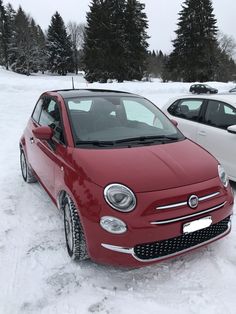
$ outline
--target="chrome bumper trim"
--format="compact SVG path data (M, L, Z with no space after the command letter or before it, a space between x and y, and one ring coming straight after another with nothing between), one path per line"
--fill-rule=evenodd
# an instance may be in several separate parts
M134 249L132 248L128 248L116 246L108 244L103 244L102 242L101 246L107 249L121 253L130 254L134 254Z
M188 215L172 219L167 220L159 221L150 222L150 224L155 225L159 225L171 223L184 220L189 218L196 217L203 214L209 213L215 210L222 208L227 202L226 200L225 202L219 205L209 209L195 213Z
M226 231L218 236L213 238L209 240L196 245L184 250L168 255L158 258L146 260L139 259L136 255L135 257L134 248L129 248L111 245L109 244L103 244L102 242L101 246L112 251L133 255L131 256L136 260L140 262L146 263L156 261L160 261L164 259L176 256L191 250L202 246L207 244L218 239L219 239L225 235L230 231L231 227L231 219L228 224L228 227Z
M186 201L184 202L182 202L168 205L156 207L157 210L169 209L182 206L187 206L188 204L188 202ZM220 194L220 192L217 192L201 197L198 199L200 203L201 202L207 200L216 196Z

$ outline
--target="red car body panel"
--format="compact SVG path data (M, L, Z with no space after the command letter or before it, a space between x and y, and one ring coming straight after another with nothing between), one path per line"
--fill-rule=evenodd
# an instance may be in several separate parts
M28 123L20 142L30 164L37 177L54 202L58 206L60 193L64 191L72 198L78 210L84 230L86 239L88 252L91 259L101 263L136 267L151 264L157 260L143 261L136 260L132 255L113 251L103 247L102 243L127 248L132 248L138 244L155 242L180 236L183 234L183 224L208 215L202 214L194 218L189 218L163 225L153 225L152 222L160 221L187 216L213 208L225 202L225 205L210 213L214 224L232 215L233 199L231 188L224 188L218 177L217 167L218 163L211 155L197 145L188 140L173 143L129 148L101 149L93 149L75 148L69 120L63 98L57 92L51 92L46 94L54 97L60 105L64 127L66 141L67 145L56 144L53 150L48 141L36 139L31 143L33 129L39 127L31 117ZM137 206L132 212L128 213L119 212L111 208L104 199L104 188L110 183L120 183L126 185L135 192L137 200ZM126 233L119 235L109 233L100 227L99 223L102 216L113 216L120 219L126 223L128 229ZM158 210L157 207L169 204L180 203L188 199L190 195L196 195L202 197L213 193L218 193L216 197L201 202L197 208L193 209L185 205L173 209ZM185 253L181 252L174 255Z
M201 182L218 176L217 169L217 161L204 150L189 140L185 140L180 142L142 147L125 148L119 149L94 150L78 149L74 150L74 157L75 163L78 162L79 166L87 170L87 174L93 182L103 187L110 183L119 182L128 186L135 192L147 192L159 190L163 190L190 185L199 181ZM189 156L186 158L186 151Z

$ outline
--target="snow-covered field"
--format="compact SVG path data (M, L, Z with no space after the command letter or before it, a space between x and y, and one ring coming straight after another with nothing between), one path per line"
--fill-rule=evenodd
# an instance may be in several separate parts
M21 177L19 164L18 143L20 137L39 95L46 90L71 88L71 77L39 76L25 77L0 69L0 197L1 201L0 218L0 314L47 314L56 313L60 314L109 313L113 314L174 313L188 314L195 313L220 314L224 313L231 314L236 313L236 225L234 225L231 234L222 240L179 258L144 268L131 270L98 265L90 261L79 264L71 261L67 255L64 242L63 222L57 210L39 184L25 184ZM82 77L75 77L76 88L102 88L123 90L137 93L147 97L161 107L171 96L187 93L190 84L176 83L145 82L100 84L86 84ZM233 87L233 84L214 83L210 84L223 92Z

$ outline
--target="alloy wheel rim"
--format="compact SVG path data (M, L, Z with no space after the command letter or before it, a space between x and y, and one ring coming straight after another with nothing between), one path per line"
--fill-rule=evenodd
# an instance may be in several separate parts
M72 228L72 224L70 211L69 206L67 203L64 210L65 210L65 226L66 240L69 248L72 252L73 247L73 243Z
M25 156L23 152L21 154L21 167L23 176L26 180L27 174L27 168Z

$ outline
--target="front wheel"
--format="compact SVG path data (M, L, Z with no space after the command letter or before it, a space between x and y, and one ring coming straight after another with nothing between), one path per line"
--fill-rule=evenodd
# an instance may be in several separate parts
M23 149L20 149L20 160L21 170L22 176L25 182L29 183L33 183L37 182L37 180L33 174L32 171L29 166L27 162L27 160L24 152Z
M67 250L69 255L72 259L80 261L84 260L88 258L86 242L82 225L79 218L78 212L75 206L75 205L69 196L66 196L64 202L64 222L65 234Z

